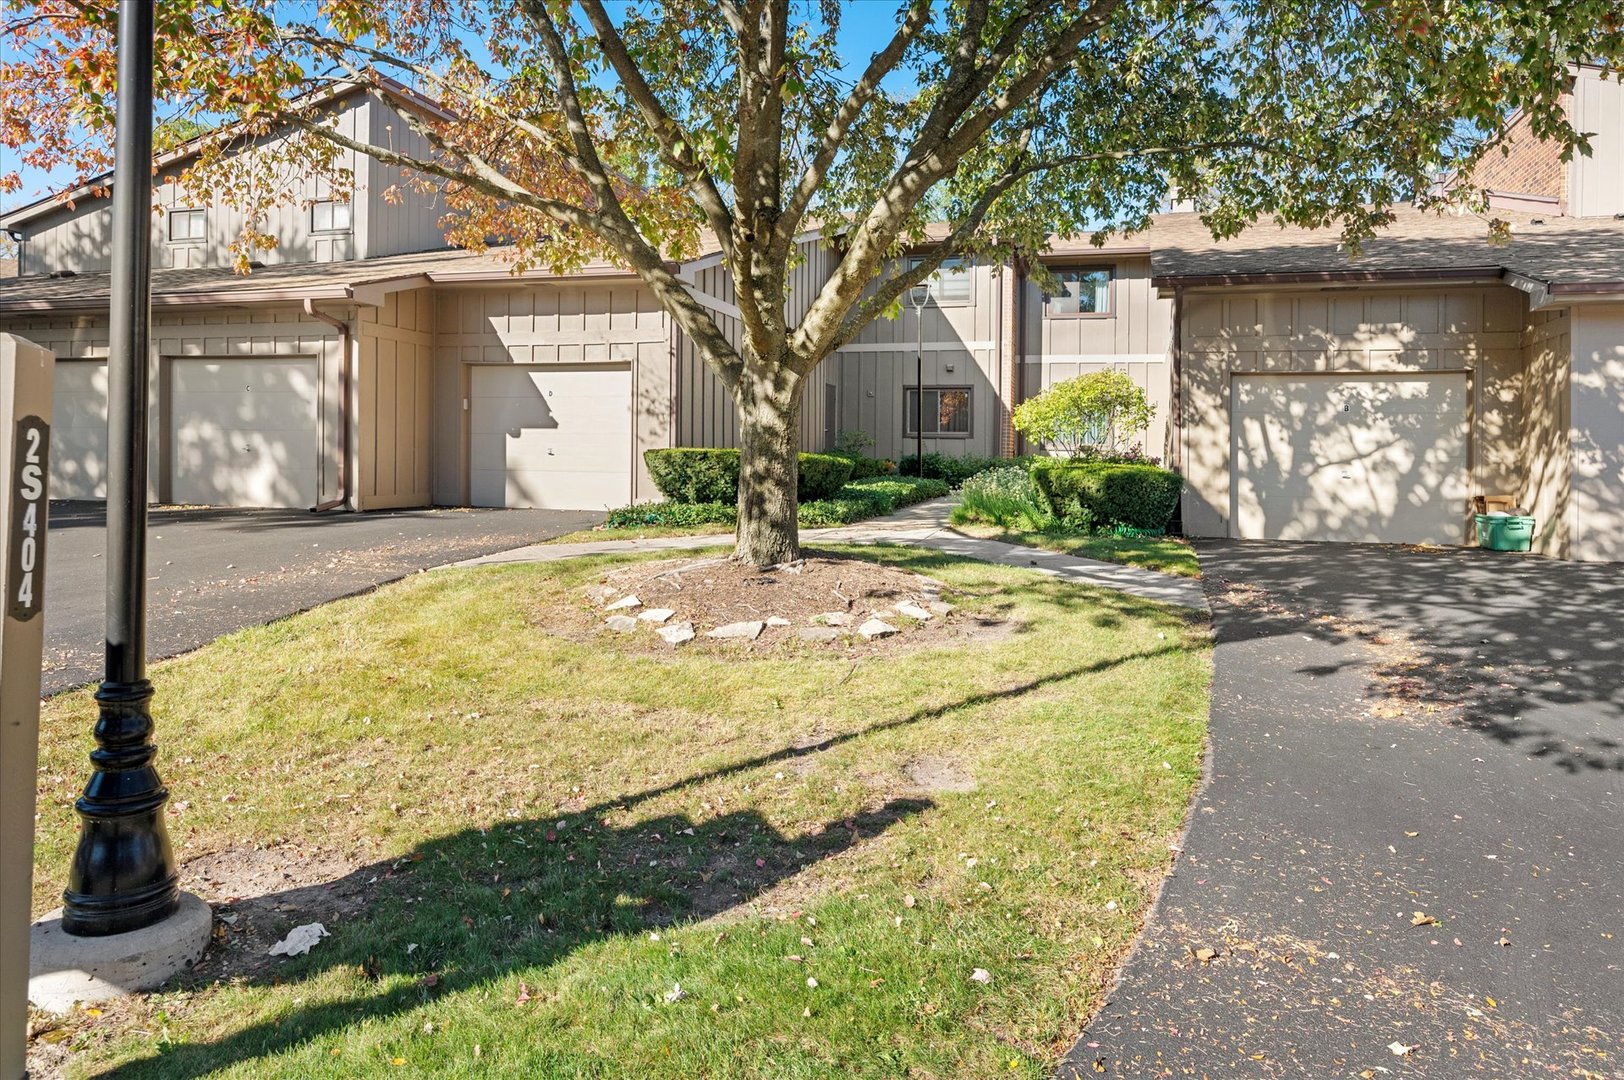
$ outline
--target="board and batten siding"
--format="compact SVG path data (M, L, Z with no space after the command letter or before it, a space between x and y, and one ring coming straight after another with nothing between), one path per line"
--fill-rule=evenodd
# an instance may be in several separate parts
M468 416L463 402L469 397L469 369L481 365L627 365L632 369L633 499L640 500L659 498L641 458L645 449L672 445L672 359L667 317L645 285L631 278L612 280L455 286L438 288L434 321L432 498L437 505L465 505L468 501Z
M838 364L838 430L863 432L874 440L873 455L894 460L915 452L915 437L907 435L904 412L907 392L918 384L921 353L926 388L966 388L970 390L971 415L969 436L925 436L922 450L949 456L991 456L998 451L1002 410L1001 287L1003 266L982 259L963 272L970 280L967 300L939 300L935 294L920 312L905 301L896 319L876 318L828 362ZM892 266L885 273L895 273L901 268Z
M1171 398L1170 349L1173 301L1158 297L1150 282L1151 267L1149 257L1112 257L1105 253L1046 259L1051 269L1108 267L1113 275L1110 313L1106 316L1052 316L1047 312L1043 290L1032 278L1025 279L1022 309L1025 326L1022 389L1022 401L1061 382L1103 370L1117 370L1128 374L1145 393L1154 410L1153 421L1141 440L1146 454L1168 460Z
M1531 312L1524 351L1525 390L1520 451L1525 476L1517 500L1536 520L1533 550L1550 556L1569 557L1572 513L1571 373L1572 321L1569 309Z
M1572 309L1571 346L1571 496L1569 557L1589 561L1624 561L1624 393L1624 304L1579 305Z
M355 421L356 444L353 453L356 475L353 488L356 510L427 506L433 501L431 491L435 306L431 290L422 288L388 294L381 307L360 307L356 324Z
M674 330L676 409L675 445L701 447L736 447L738 443L738 417L734 399L686 335ZM731 273L718 257L707 258L685 278L693 294L707 307L726 339L736 346L740 340L740 325ZM791 269L789 299L785 309L790 327L798 324L832 271L834 256L816 237L805 237L797 243L798 265ZM802 451L824 450L825 384L836 380L832 360L824 360L804 380L799 421Z
M1188 292L1185 298L1182 333L1184 462L1187 483L1183 505L1183 528L1192 536L1230 535L1231 467L1231 382L1236 374L1279 372L1461 372L1469 382L1469 484L1472 494L1518 493L1524 486L1521 415L1526 295L1506 286L1417 289L1365 289L1344 291ZM1460 507L1462 540L1466 535L1468 506Z
M356 226L361 242L361 257L371 258L449 248L441 222L447 211L439 185L423 175L408 177L407 170L366 157L362 173L357 177ZM409 128L398 111L376 97L367 104L367 119L372 145L394 150L421 160L432 160L436 152L425 138Z
M322 502L338 497L338 383L342 358L340 341L334 329L305 315L298 307L217 308L193 312L160 309L154 313L151 332L149 500L169 502L171 420L169 407L170 361L183 358L203 359L308 358L317 363L319 390L317 410L318 450L318 486ZM60 364L107 359L108 331L106 315L72 315L0 319L0 330L7 330L53 351Z
M1568 213L1576 217L1607 216L1624 212L1624 87L1616 75L1603 80L1600 69L1580 66L1576 74L1570 109L1570 120L1578 131L1592 133L1590 154L1574 154L1569 166Z

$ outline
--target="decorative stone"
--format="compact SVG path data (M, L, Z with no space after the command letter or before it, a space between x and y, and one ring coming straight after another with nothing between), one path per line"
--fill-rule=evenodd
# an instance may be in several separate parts
M171 977L191 967L202 956L210 940L213 921L211 908L196 896L182 892L177 911L154 925L124 933L94 937L76 937L63 931L59 908L32 925L30 934L28 1000L38 1008L58 1015L71 1011L75 1003L100 1002L159 987Z
M853 618L850 614L842 612L829 612L815 616L813 620L830 626L848 626L853 622Z
M899 629L877 618L870 618L858 627L858 633L870 640L886 637L900 633Z
M791 625L790 620L777 616L772 616L765 621L767 627L786 627Z
M624 633L634 631L638 628L638 620L632 617L621 615L614 615L607 618L605 624L609 629Z
M721 639L738 639L753 640L761 635L765 624L761 621L746 621L732 623L720 626L707 632L706 637Z
M641 606L641 601L634 595L629 595L608 605L606 609L610 611L628 610L637 608Z
M674 609L658 608L643 610L637 617L641 620L656 623L664 623L674 616Z
M950 612L954 610L954 605L938 600L933 600L927 605L929 610L936 614L945 616Z
M842 631L834 627L818 626L800 628L798 632L800 638L807 641L824 643L838 640L844 636Z
M695 638L695 631L691 622L683 622L659 627L657 632L664 641L674 646L689 642Z
M913 603L901 603L896 606L895 610L901 615L919 621L929 621L932 617L931 612Z

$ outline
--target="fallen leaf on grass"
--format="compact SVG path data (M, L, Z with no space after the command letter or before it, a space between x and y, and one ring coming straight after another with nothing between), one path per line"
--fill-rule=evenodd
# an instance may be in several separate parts
M527 984L522 980L519 985L519 989L515 1001L515 1006L522 1006L532 999Z

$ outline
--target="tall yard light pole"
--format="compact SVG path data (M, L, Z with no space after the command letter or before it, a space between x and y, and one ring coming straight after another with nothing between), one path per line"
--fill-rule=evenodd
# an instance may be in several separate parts
M924 479L923 442L923 417L924 413L923 382L923 311L929 300L931 288L928 283L922 282L909 287L909 302L916 312L917 333L916 366L916 399L917 405L916 428L916 471L919 478Z
M115 162L108 363L108 454L105 675L96 695L99 711L90 758L94 770L76 807L83 823L61 910L33 924L30 941L29 1000L45 1010L64 1012L78 1002L98 1001L156 987L203 956L212 929L212 911L200 898L179 892L179 879L163 815L169 796L157 773L145 655L145 605L152 160L154 5L148 0L123 0L118 4Z
M179 902L178 875L163 815L169 796L156 771L145 652L145 590L148 454L148 412L153 54L153 5L141 0L120 3L117 33L117 95L108 376L108 446L105 676L96 695L100 715L94 729L96 748L90 755L94 771L76 807L83 824L64 897L63 930L77 936L102 936L140 929L172 915Z

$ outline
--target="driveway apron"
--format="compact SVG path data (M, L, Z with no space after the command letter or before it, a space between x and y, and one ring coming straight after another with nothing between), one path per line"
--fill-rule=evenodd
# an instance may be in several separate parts
M1207 542L1198 545L1217 637L1208 770L1176 868L1107 1003L1065 1061L1062 1076L1341 1077L1563 1076L1624 1077L1624 578L1619 568L1465 550Z

